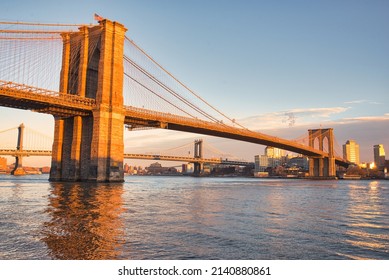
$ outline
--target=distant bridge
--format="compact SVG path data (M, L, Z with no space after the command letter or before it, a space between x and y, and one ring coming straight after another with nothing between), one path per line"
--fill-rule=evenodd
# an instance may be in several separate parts
M194 163L198 163L205 164L203 163L217 164L226 165L245 166L254 167L254 163L252 162L240 161L232 161L225 159L226 160L219 158L198 158L188 157L172 156L158 155L136 154L124 154L124 158L132 159L151 160L174 161L185 162Z
M4 156L21 157L40 156L51 156L52 154L52 152L51 151L43 150L23 150L19 151L15 149L0 149L0 156Z
M239 161L233 161L225 160L221 158L199 158L180 156L157 155L143 154L137 154L125 153L123 158L129 159L150 160L173 161L183 162L198 163L202 163L221 164L225 165L248 166L253 166L254 164L253 162ZM0 156L24 157L37 156L51 156L53 152L44 150L24 150L20 151L12 149L0 149Z
M22 162L22 157L39 156L52 156L52 152L49 147L52 146L52 139L49 137L31 129L26 129L23 123L18 127L7 129L4 131L0 131L0 156L11 156L16 158L15 168L12 173L18 175L23 175ZM208 151L212 150L214 155L212 158L204 158L204 148L202 140L195 140L193 157L188 156L176 155L185 153L191 148L188 143L179 147L171 148L163 154L155 154L125 153L123 158L130 159L150 160L173 161L194 163L195 167L195 173L201 173L203 164L206 163L226 165L245 166L254 167L254 163L245 161L222 159L223 153L215 148L207 145ZM34 145L45 148L37 149L32 149ZM25 145L29 149L24 149ZM7 148L3 148L6 146L10 146ZM14 143L11 142L13 138Z

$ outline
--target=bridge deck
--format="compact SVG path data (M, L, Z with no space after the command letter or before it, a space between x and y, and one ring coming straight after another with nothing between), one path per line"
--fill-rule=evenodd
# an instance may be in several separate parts
M20 151L15 149L0 149L0 155L12 156L16 157L17 156L21 156L25 157L32 156L51 156L51 151L43 150L24 150Z
M222 123L214 123L194 118L190 118L177 115L128 106L125 106L125 124L137 126L148 126L201 134L226 138L275 147L312 157L328 157L328 153L301 144L294 141L284 139L245 129L238 128L226 125ZM0 81L0 106L12 107L29 110L61 116L90 115L92 111L96 106L95 100L75 95L56 92L6 81ZM346 161L340 157L336 157L336 163L345 166L349 165Z
M95 100L71 94L67 94L48 90L11 82L0 80L0 106L29 110L61 116L81 115L84 116L89 115L95 104Z
M310 156L328 156L328 153L320 151L298 143L297 142L284 139L249 130L229 126L222 123L214 123L196 119L165 113L127 106L125 106L126 113L125 123L130 125L134 123L137 124L142 123L143 125L156 126L174 130L190 132L227 138L276 147Z

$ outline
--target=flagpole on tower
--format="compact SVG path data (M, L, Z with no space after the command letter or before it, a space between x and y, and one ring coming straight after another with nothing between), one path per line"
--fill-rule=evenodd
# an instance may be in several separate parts
M99 15L95 13L94 16L94 20L98 21L99 23L103 20L105 19Z

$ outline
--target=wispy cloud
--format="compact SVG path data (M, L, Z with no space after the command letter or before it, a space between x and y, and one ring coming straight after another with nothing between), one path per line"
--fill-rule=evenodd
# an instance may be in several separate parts
M377 105L381 105L384 103L380 102L372 101L370 102L368 103L370 104Z
M387 113L381 116L364 116L348 118L344 118L342 121L348 122L347 121L351 122L360 121L382 121L389 120L389 113Z
M239 120L239 123L251 129L269 129L278 128L297 125L306 125L314 122L315 123L323 121L328 121L331 116L342 113L348 110L348 107L330 107L328 108L299 108L293 109L286 111L274 112L250 117Z
M349 101L343 102L346 104L359 104L368 102L368 100L352 100L354 101Z
M355 100L349 101L344 102L344 104L367 104L378 105L383 104L383 103L375 101L363 99L359 100Z
M350 108L347 107L332 107L328 108L322 108L294 109L287 111L287 113L295 113L295 114L303 116L304 115L310 116L327 117L333 114L336 114L344 112Z

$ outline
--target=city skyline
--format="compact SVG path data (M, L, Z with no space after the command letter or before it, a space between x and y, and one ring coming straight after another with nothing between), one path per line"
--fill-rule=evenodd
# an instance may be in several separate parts
M389 21L386 16L389 4L379 1L365 3L326 1L311 3L307 1L281 2L281 5L254 1L214 1L210 4L206 1L170 1L163 3L156 1L114 1L109 5L103 1L67 2L59 5L54 1L40 1L32 3L25 1L16 1L12 3L4 3L2 20L45 22L91 23L94 13L122 23L128 28L127 34L171 72L216 107L248 128L288 139L298 138L310 128L333 127L339 146L352 138L360 144L361 161L373 162L373 146L379 143L389 147L389 132L386 128L389 124L388 98L389 85L387 79L389 72L389 63L386 51L389 46L388 31ZM126 132L126 147L131 150L152 149L157 136L161 146L170 147L173 140L178 145L198 136L191 134L158 130ZM52 136L53 120L51 116L1 107L0 118L8 121L0 123L0 131L23 123ZM264 147L220 138L202 137L208 139L222 149L252 160L255 154L260 154ZM58 7L62 10L61 17L55 12ZM143 20L145 14L150 16L148 21Z

